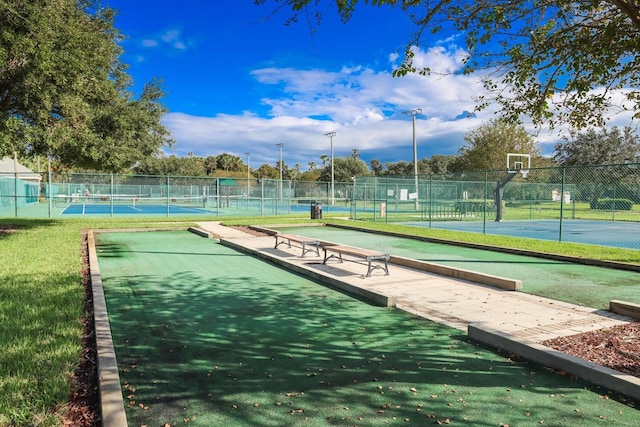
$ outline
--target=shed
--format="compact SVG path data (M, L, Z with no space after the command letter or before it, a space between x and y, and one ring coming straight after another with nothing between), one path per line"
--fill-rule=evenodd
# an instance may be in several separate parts
M9 157L4 157L0 162L0 176L14 178L17 172L17 178L21 180L38 184L42 181L42 176L39 174L22 165L15 160Z

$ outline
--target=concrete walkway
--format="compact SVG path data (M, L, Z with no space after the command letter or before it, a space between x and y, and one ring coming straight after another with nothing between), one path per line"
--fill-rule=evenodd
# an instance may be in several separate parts
M522 356L574 374L640 400L640 379L598 366L586 361L561 354L561 360L557 366L545 358L534 357L532 352L540 350L547 356L554 351L538 344L545 340L625 324L633 319L606 311L572 304L514 291L504 290L478 283L443 276L394 264L389 265L389 276L381 270L374 270L371 277L365 277L367 266L360 263L346 261L342 263L334 262L323 264L323 255L307 254L301 258L301 248L284 245L274 248L275 240L273 236L256 236L223 226L216 222L203 222L198 225L214 237L220 238L222 243L264 259L327 284L387 306L394 306L418 316L468 332L478 331L477 337L491 335L483 341L510 351L514 351ZM605 372L603 381L582 372L584 366ZM566 360L579 365L573 369L566 365ZM623 381L622 385L615 383L621 376Z
M631 319L610 312L563 302L519 292L508 291L413 269L390 264L390 275L386 276L381 270L375 270L370 278L363 278L367 268L360 264L351 262L322 264L322 250L320 259L311 253L300 258L301 249L296 247L289 248L284 244L274 250L274 237L257 237L232 228L223 226L216 222L203 222L198 225L214 236L234 243L257 253L268 254L270 258L284 260L290 265L309 268L317 274L336 277L352 286L385 296L397 307L422 317L466 331L469 324L475 324L539 342L552 338L580 333L622 324Z

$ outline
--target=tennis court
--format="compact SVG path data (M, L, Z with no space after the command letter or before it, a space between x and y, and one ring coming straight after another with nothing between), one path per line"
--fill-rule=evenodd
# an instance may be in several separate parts
M207 208L207 198L198 196L191 197L162 197L154 198L135 195L93 195L89 196L79 195L58 195L53 202L53 206L60 209L60 215L97 215L122 214L126 215L165 214L209 214L213 211Z
M397 310L373 306L207 239L185 232L144 232L98 234L98 251L129 423L133 425L255 426L406 425L464 424L469 425L631 425L637 418L637 410L583 381L548 371L540 366L504 356L468 340L462 332L418 318Z
M406 222L405 225L438 229L499 235L546 240L598 245L634 249L640 249L640 222L628 221L618 221L563 219L561 223L560 220L518 220L497 222L493 221L443 221L421 222Z
M60 215L170 215L178 214L193 215L237 216L246 215L277 215L299 213L306 216L310 214L311 206L310 201L301 203L293 200L261 199L242 197L215 197L197 196L153 197L137 195L97 195L85 196L78 194L72 195L58 195L53 200L52 205ZM347 206L323 206L324 212L338 212L348 214L351 209Z

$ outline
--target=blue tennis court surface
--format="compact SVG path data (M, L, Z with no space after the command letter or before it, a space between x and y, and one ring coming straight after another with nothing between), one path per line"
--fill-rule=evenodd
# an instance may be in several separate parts
M170 215L178 214L205 215L278 215L292 213L310 213L310 205L285 202L252 200L253 201L239 200L228 201L223 200L218 204L215 200L207 201L200 197L185 197L179 198L174 201L169 201L165 198L161 199L139 198L130 196L116 198L103 201L95 199L88 201L55 201L54 205L62 210L58 211L62 215ZM347 206L324 206L324 212L341 212L348 214L351 209Z
M483 222L467 221L448 221L412 222L404 223L408 225L439 229L499 235L537 239L599 245L623 248L640 249L640 222L622 221L578 220L571 220L565 219L561 222L557 220L509 221L498 222L492 221Z
M140 205L125 205L119 204L115 205L101 204L89 204L71 204L62 210L60 214L67 215L90 215L94 214L99 215L119 214L130 215L141 214L139 215L150 214L210 214L215 213L215 210L190 206L171 205Z

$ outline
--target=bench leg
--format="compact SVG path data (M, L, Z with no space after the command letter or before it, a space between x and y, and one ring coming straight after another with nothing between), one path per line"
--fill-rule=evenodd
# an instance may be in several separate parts
M368 264L368 269L367 273L365 277L370 277L372 271L376 269L380 269L384 270L386 274L384 275L389 275L388 264L388 260L389 259L385 258L380 261L384 261L384 267L380 265L372 265L372 261L376 260L376 258L373 259L367 258ZM377 260L381 260L378 257Z
M342 255L341 253L338 253L338 255L333 254L328 256L327 257L328 253L325 249L324 253L324 257L323 264L326 264L329 259L334 258L338 258L341 264L343 262Z
M310 245L314 247L314 249L311 249L307 248L307 246L303 241L302 246L302 256L300 257L304 257L307 252L315 252L317 256L320 256L319 251L318 245L314 244L312 244Z
M276 243L274 248L277 249L279 245L284 244L288 244L288 248L291 248L291 244L290 240L286 240L288 241L280 240L282 241L278 242L278 238L276 236Z

